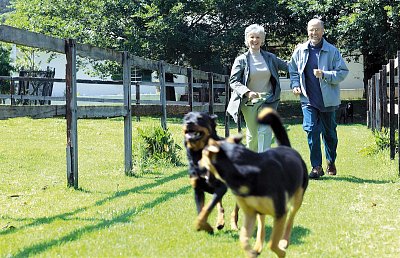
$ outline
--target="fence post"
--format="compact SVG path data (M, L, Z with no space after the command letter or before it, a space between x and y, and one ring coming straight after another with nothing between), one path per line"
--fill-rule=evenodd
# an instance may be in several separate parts
M372 131L375 131L376 127L376 90L375 83L376 85L376 81L375 77L376 77L375 73L372 77L371 82L371 87L372 93L371 98L372 96L371 103L371 127Z
M380 107L380 75L379 73L375 73L375 94L376 100L375 98L376 104L375 102L376 106L376 125L375 125L377 130L380 131L381 129L381 124Z
M166 107L166 95L165 76L165 68L164 61L159 61L158 65L159 70L159 74L160 92L160 99L162 108L161 125L164 130L168 129L167 128L167 126L166 119L167 117L166 112L167 114Z
M77 139L78 135L77 130L77 96L76 73L76 43L74 39L69 39L65 41L66 59L67 62L66 67L66 109L67 131L67 146L66 150L67 162L67 184L69 188L73 186L76 190L78 187L78 143Z
M400 136L400 133L400 51L397 51L397 87L398 85L397 90L398 95L397 100L398 113L397 117L398 119L397 123L397 127ZM398 151L398 175L400 178L400 151ZM400 137L399 135L398 140L398 146L400 149ZM394 71L393 72L394 74Z
M138 107L140 104L140 83L138 82L135 83L136 101L136 106ZM138 111L136 118L136 121L139 122L140 122L140 115Z
M208 83L209 107L209 114L213 114L214 112L213 103L214 105L214 98L213 81L213 73L211 72L209 72L207 73L208 77Z
M371 98L372 94L371 85L371 79L368 79L367 86L367 113L366 111L367 119L367 128L371 128Z
M225 77L225 109L224 115L225 133L225 137L228 137L230 133L229 128L230 130L230 117L228 113L226 112L230 98L230 92L229 77L227 74Z
M382 117L382 126L386 128L388 128L388 116L387 103L388 105L387 96L387 92L388 94L387 88L388 90L387 83L387 72L386 65L382 65L381 76L381 89L382 103L381 108L382 106L382 113L381 111Z
M131 91L131 63L128 51L123 51L123 58L122 62L123 66L123 75L124 107L125 111L124 118L124 144L125 166L125 174L130 175L133 167L132 162L132 114Z
M396 124L395 116L396 118L395 109L395 92L394 77L395 73L394 68L394 60L390 58L389 63L389 125L390 131L389 129L390 149L390 158L394 160L395 154L395 131Z
M193 69L190 67L187 68L188 86L188 102L190 109L190 111L193 111Z

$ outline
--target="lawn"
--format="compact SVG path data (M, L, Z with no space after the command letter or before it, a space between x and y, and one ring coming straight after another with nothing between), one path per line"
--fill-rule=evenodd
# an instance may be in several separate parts
M193 194L187 175L186 157L183 150L181 154L183 166L154 165L150 171L129 177L124 174L123 119L90 119L78 121L79 173L79 191L67 187L66 170L66 122L63 118L43 119L17 118L0 121L0 241L0 257L208 257L244 257L238 241L238 232L230 230L229 216L234 204L234 198L230 192L223 198L226 212L226 228L211 235L194 230L193 222L196 216ZM398 177L398 161L389 159L388 150L371 156L362 155L362 150L374 144L373 134L363 123L338 126L339 141L337 167L338 173L337 177L326 176L319 180L310 181L303 205L296 218L291 245L288 250L288 257L398 257L400 250L400 181ZM308 151L305 134L298 123L287 123L292 146L299 151L308 163ZM137 152L137 129L160 125L159 118L142 118L141 122L134 122L133 151ZM182 146L181 119L168 119L168 127L176 142ZM260 257L275 257L272 252L265 248ZM267 218L267 238L271 229L271 219ZM214 212L210 219L213 225L216 217ZM220 135L224 129L219 125Z

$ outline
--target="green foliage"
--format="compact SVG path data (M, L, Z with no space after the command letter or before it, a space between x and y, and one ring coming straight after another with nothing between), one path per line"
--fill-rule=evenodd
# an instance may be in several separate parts
M140 139L138 143L138 153L135 154L134 157L135 170L139 172L148 172L154 170L154 166L164 166L168 164L175 166L182 165L179 153L182 148L177 144L175 144L174 140L171 134L168 130L164 130L160 127L153 127L150 129L144 129L138 128L138 132Z
M157 0L143 1L117 0L94 0L90 1L62 0L53 1L47 0L12 0L11 4L14 11L6 15L6 24L21 28L62 38L75 38L78 42L91 44L96 46L128 51L136 55L156 60L161 60L180 65L189 65L196 69L212 70L216 72L224 72L224 67L232 62L244 45L244 28L251 23L259 23L265 26L267 33L267 41L273 41L272 46L277 44L276 35L282 35L282 24L288 21L288 13L283 5L279 5L277 0L268 0L264 1L254 0L247 1L245 5L242 0L223 0L189 1L172 0L164 1Z
M381 131L377 130L373 131L374 141L375 139L374 144L364 148L360 152L366 155L374 155L382 151L386 150L390 148L390 132L388 128L382 128ZM398 150L398 130L396 130L395 133L395 137L394 141L395 145L395 150Z
M169 63L192 66L193 68L222 73L227 71L223 68L230 65L239 52L243 51L244 31L245 27L253 23L259 23L265 27L267 35L267 49L288 60L295 45L307 39L306 27L308 20L316 16L321 18L325 23L325 37L340 48L344 57L358 57L363 54L364 70L366 79L381 68L382 64L395 56L400 40L400 1L342 0L331 1L273 0L250 0L245 3L241 0L217 0L197 1L163 0L134 1L126 0L56 0L11 0L11 7L13 11L4 15L5 23L17 27L62 38L75 38L79 42L119 50L126 50L136 55L156 60L163 60ZM118 73L118 67L110 63L95 64L100 73Z
M10 50L7 48L0 45L0 76L10 76L12 71L13 71L13 68L10 63L11 62L10 57ZM9 82L10 81L0 80L0 94L6 94L10 92L10 86Z

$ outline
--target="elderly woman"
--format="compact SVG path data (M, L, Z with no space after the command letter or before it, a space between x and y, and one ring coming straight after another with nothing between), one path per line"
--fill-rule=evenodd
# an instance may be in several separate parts
M265 32L263 27L257 24L249 25L245 30L245 44L249 50L240 55L236 58L232 67L230 78L230 85L232 92L227 111L237 123L240 111L242 112L246 125L246 139L247 147L256 152L262 152L271 147L272 131L270 127L265 125L259 125L257 122L257 116L260 110L266 107L271 107L277 109L280 98L281 91L278 70L288 71L288 67L287 62L280 59L271 53L261 49L265 42Z

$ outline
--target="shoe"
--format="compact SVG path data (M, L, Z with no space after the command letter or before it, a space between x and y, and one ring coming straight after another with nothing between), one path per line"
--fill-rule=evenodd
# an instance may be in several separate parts
M330 164L328 164L327 169L327 174L330 175L335 176L337 173L336 167L334 163Z
M317 167L313 167L309 175L309 178L312 179L317 179L325 174L324 173L324 172L321 166L315 166Z

